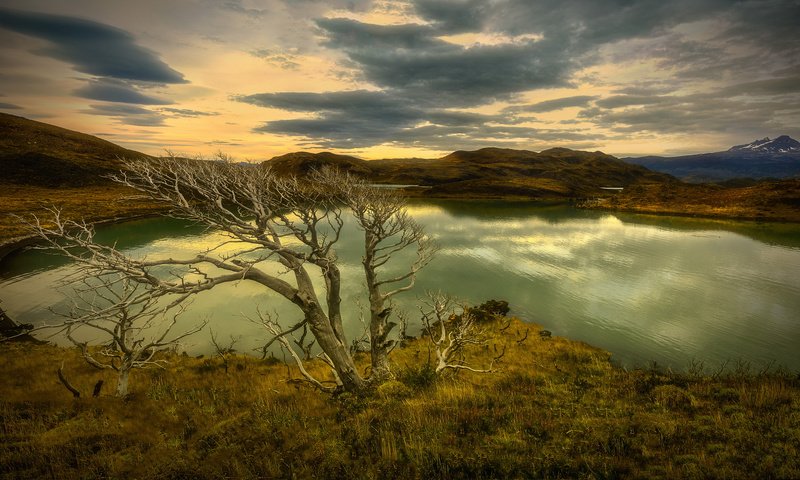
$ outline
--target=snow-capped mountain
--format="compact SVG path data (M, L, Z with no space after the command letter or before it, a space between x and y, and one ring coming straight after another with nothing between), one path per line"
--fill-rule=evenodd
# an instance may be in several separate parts
M800 142L786 135L782 135L772 140L767 137L763 139L754 141L748 144L735 146L729 149L730 152L753 152L776 153L791 153L800 152Z

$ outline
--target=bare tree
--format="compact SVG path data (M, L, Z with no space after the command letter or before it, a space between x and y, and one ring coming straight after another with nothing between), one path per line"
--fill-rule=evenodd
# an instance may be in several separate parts
M185 309L182 298L174 299L163 298L125 276L116 273L95 277L81 278L72 298L72 306L69 312L59 314L66 319L58 324L39 326L36 330L56 330L81 349L83 358L91 365L99 369L111 369L117 372L117 382L116 395L122 397L128 394L129 375L133 369L164 365L165 360L156 358L158 352L176 346L182 339L199 331L205 326L206 321L177 334L172 333L178 318ZM75 337L84 330L91 330L106 342L98 348L91 348L88 341L82 341Z
M493 371L491 365L486 369L476 369L465 364L465 348L470 345L485 345L485 332L477 325L475 317L467 307L457 305L451 297L441 292L426 292L427 298L420 310L425 331L429 338L437 357L436 373L441 373L447 370L457 370L461 369L479 373L488 373ZM462 312L457 313L457 306Z
M375 187L360 179L335 173L328 170L317 173L316 181L341 190L341 198L351 210L364 235L364 253L362 260L370 309L369 333L372 375L382 380L390 375L388 355L399 340L390 336L392 331L399 323L391 320L393 305L392 299L395 295L410 290L415 284L417 273L430 262L437 250L437 246L420 225L407 212L405 198L392 189ZM415 250L415 257L406 268L398 273L386 275L386 270L397 265L389 263L406 249Z
M111 245L102 245L94 241L94 229L88 224L63 219L56 209L47 225L34 217L30 227L53 248L78 262L84 274L99 277L113 272L145 286L153 297L175 295L179 300L209 290L220 284L244 281L255 282L275 292L296 306L302 313L302 320L287 330L280 329L276 322L270 323L275 339L282 343L286 334L302 329L310 331L333 371L335 381L346 391L360 391L367 383L356 369L343 329L341 306L341 276L334 247L342 231L346 206L352 207L365 233L365 270L370 291L370 307L375 313L371 322L372 348L378 351L372 372L387 371L386 355L392 344L386 339L392 326L387 320L390 310L384 306L392 296L413 286L415 274L430 258L432 251L421 228L406 215L401 203L377 195L363 184L356 187L341 187L354 179L344 176L335 181L333 173L327 173L327 180L337 182L340 189L314 178L304 180L273 175L267 168L236 165L225 161L198 161L172 157L158 161L146 160L125 161L125 170L112 179L169 206L173 217L191 220L220 233L224 239L206 251L188 258L139 259L127 256ZM377 272L393 254L415 243L419 253L409 272L393 278L379 279ZM324 281L324 303L320 298L312 281L313 273L318 273ZM382 287L408 282L384 293ZM386 202L373 207L370 202Z
M224 344L220 341L218 339L215 333L211 329L210 333L212 346L213 346L216 354L222 361L224 370L226 374L229 372L229 357L236 353L235 345L242 338L230 335L228 344Z

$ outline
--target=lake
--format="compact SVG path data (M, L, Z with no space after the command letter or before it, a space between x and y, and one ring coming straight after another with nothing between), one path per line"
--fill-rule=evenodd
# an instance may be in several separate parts
M712 368L726 361L743 360L759 368L771 362L800 371L800 225L705 220L597 212L530 203L440 200L411 202L410 212L442 246L435 260L420 274L416 288L398 297L398 308L406 311L411 322L409 332L418 331L418 298L427 290L441 290L475 305L488 299L507 299L515 316L544 326L556 335L582 340L612 352L612 360L629 367L644 366L653 361L680 370L697 360ZM298 320L297 312L287 302L256 284L241 282L198 295L181 321L186 327L206 318L210 323L206 330L186 340L184 347L190 354L211 353L209 328L223 341L237 338L236 349L247 353L265 342L268 333L247 318L254 317L256 305L278 316L285 326ZM0 298L7 313L18 322L38 324L53 317L48 308L64 312L70 304L58 282L74 268L60 259L37 250L12 254L0 262ZM175 219L151 218L102 227L97 237L107 242L116 241L128 254L152 257L192 255L211 245L218 236ZM361 237L350 224L337 247L344 279L343 304L351 313L345 323L351 338L363 330L356 312L364 289L360 261Z

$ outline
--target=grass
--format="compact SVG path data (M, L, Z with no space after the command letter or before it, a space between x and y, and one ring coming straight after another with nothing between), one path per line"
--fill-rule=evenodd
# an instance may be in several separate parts
M762 181L746 186L723 186L710 184L664 183L641 184L627 188L619 194L606 196L590 202L585 202L585 206L592 208L627 211L641 213L650 213L721 218L800 222L800 180L791 179L787 180Z
M69 188L50 188L25 185L3 185L0 189L0 244L28 234L24 226L14 215L24 215L37 214L46 218L48 214L46 208L53 206L61 208L65 217L77 220L84 219L88 221L101 221L163 212L163 206L142 199L131 199L137 192L115 184L104 185Z
M623 478L800 478L800 377L782 371L752 372L742 367L722 373L625 370L610 365L609 354L585 344L558 337L540 338L537 326L503 318L488 322L488 342L467 353L470 364L480 369L495 360L496 373L434 377L427 365L427 338L413 340L391 354L397 377L366 396L326 396L287 379L287 374L298 377L293 368L244 356L231 357L227 374L220 359L171 356L169 369L137 371L131 378L132 396L125 401L112 397L113 377L87 366L74 351L46 345L0 344L0 427L0 475L6 478ZM69 381L87 394L98 379L106 379L107 388L100 397L75 399L57 381L55 371L63 360Z

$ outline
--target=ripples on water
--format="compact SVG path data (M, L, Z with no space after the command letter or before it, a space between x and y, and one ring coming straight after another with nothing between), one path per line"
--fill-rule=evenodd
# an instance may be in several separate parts
M420 276L416 289L399 300L399 307L416 314L417 296L427 289L440 289L475 304L491 298L508 299L515 315L544 325L556 334L582 340L611 351L617 361L627 365L644 365L652 361L682 369L693 359L711 364L741 358L757 366L773 360L793 369L800 369L796 345L800 344L800 279L800 226L773 227L676 219L610 215L562 208L494 203L439 202L414 205L410 211L442 245L437 258ZM27 253L10 258L1 265L0 295L8 312L21 322L36 323L47 316L46 307L64 307L64 296L52 287L70 268L40 254ZM297 312L275 295L265 295L262 287L244 282L219 288L198 297L184 321L189 323L210 315L214 331L243 337L241 345L252 348L264 342L264 332L243 317L253 316L256 303L276 311L287 324L296 320ZM192 255L219 237L174 220L154 219L104 228L101 234L110 240L119 239L128 253L156 258L167 253ZM362 295L359 236L349 232L338 246L346 285L342 295L346 306L352 307ZM187 348L192 352L209 352L208 333L200 333ZM356 314L346 320L351 334L362 330ZM729 229L747 232L746 236Z

